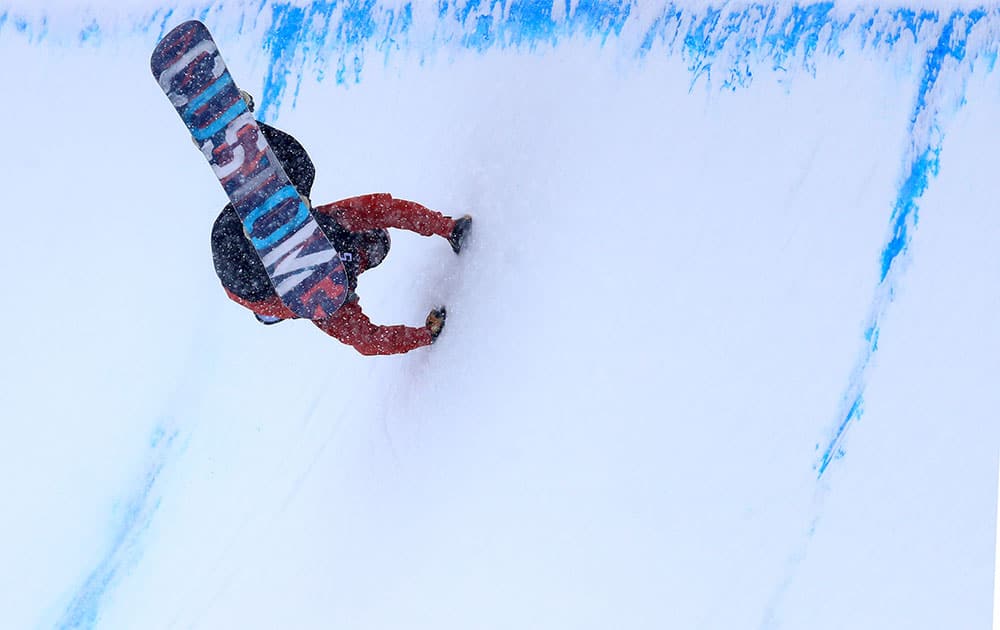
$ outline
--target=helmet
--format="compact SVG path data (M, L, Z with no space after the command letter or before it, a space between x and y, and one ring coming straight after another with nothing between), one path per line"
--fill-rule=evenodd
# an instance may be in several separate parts
M244 90L240 89L239 92L241 97L245 102L250 112L254 112L255 105L254 100L251 94Z
M388 231L384 229L374 229L361 232L357 241L357 252L361 259L361 265L363 269L370 269L376 267L383 261L389 250L391 243Z

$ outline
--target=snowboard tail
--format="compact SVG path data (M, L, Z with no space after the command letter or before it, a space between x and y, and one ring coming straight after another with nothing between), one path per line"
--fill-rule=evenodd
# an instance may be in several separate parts
M242 221L245 233L256 250L281 301L300 318L320 319L338 309L347 297L348 280L339 254L319 226L272 151L225 65L216 45L204 24L194 20L183 23L168 33L155 48L151 58L152 73L182 119L213 170Z

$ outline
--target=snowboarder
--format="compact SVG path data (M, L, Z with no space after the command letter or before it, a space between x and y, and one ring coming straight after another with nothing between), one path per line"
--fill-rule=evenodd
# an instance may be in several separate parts
M292 183L311 209L316 220L340 254L348 275L349 291L347 299L337 311L313 323L329 335L353 347L363 355L384 355L402 353L434 343L445 324L446 311L444 307L431 310L423 327L374 325L362 311L355 291L359 274L380 264L388 252L390 240L387 228L406 229L425 236L438 235L448 240L454 252L459 253L472 220L468 214L456 220L411 201L396 199L384 192L350 198L312 208L309 198L315 175L313 163L300 143L288 134L259 121L258 125ZM253 312L260 322L270 324L297 317L279 299L254 248L245 235L242 221L229 203L214 223L211 240L215 270L229 297ZM254 110L253 98L246 92L240 91L250 110Z

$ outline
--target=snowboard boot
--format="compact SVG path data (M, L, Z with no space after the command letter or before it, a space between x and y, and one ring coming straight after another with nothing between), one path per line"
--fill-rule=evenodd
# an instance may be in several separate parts
M271 325L285 321L284 319L279 317L259 314L255 312L254 314L257 320L261 323L267 325Z
M438 338L445 324L446 318L446 308L442 305L441 307L431 310L426 319L425 326L431 334L432 343Z
M451 234L448 240L453 250L456 254L460 253L464 241L471 226L472 218L469 214L464 216L456 220Z

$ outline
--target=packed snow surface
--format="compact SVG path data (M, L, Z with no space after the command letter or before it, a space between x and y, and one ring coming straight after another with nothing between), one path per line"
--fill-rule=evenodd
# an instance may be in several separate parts
M608 0L395 2L81 3L57 8L0 0L0 79L5 143L0 155L7 283L0 323L2 438L0 442L0 626L12 628L609 628L788 629L983 628L991 617L1000 401L1000 221L996 150L1000 129L1000 7L962 3L913 5L753 4ZM237 82L256 96L260 116L302 140L317 166L314 203L381 191L476 221L467 248L456 258L444 240L394 232L389 259L359 280L362 306L377 323L420 325L431 307L448 306L448 323L436 345L401 356L365 358L303 321L265 327L225 296L213 271L208 235L225 195L150 73L148 55L164 32L191 17L209 25Z

